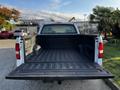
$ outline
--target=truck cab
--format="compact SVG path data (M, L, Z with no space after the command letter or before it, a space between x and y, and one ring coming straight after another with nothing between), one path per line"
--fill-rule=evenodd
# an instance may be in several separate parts
M39 30L36 36L35 42L35 46L32 53L29 58L26 58L25 54L24 45L24 38L23 40L21 36L17 38L16 47L16 58L17 68L11 72L5 77L8 79L16 79L21 80L19 79L34 80L72 80L91 79L96 79L113 78L113 75L107 71L102 67L103 47L103 43L102 39L100 35L81 35L79 31L74 23L52 23L48 24L44 24Z

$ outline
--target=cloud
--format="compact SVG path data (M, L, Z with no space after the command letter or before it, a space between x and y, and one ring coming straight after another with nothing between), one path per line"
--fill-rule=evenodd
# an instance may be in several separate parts
M35 12L36 11L27 10L23 10L22 15L23 19L42 19L49 20L50 18L55 20L56 21L67 21L73 17L75 17L79 22L79 20L83 20L84 19L84 15L81 13L64 13L53 11L49 11L43 10Z
M9 8L17 8L14 6L10 5L6 3L0 3L0 7L1 6Z
M40 11L36 10L32 10L23 8L19 8L15 6L10 5L6 3L1 3L0 5L5 6L9 8L14 8L20 11L21 13L21 17L24 19L48 19L53 18L51 19L59 20L68 21L70 18L75 17L77 17L75 18L81 20L82 18L82 21L84 17L82 13L76 13L78 12L74 13L65 13L64 11L64 13L52 10L38 10ZM53 0L56 2L52 3L54 4L52 5L57 7L54 9L57 9L63 6L66 6L71 4L71 2L63 2L60 0Z
M61 1L59 0L52 0L52 1L49 6L50 6L51 9L56 9L60 7Z
M10 9L14 9L13 8L20 11L21 13L22 9L12 5L5 3L0 3L0 6L6 7Z
M73 2L69 1L68 2L64 2L62 5L62 6L66 6L71 4Z
M96 5L108 7L112 7L116 9L117 8L119 8L120 10L120 0L101 0L101 2L97 3L99 2L94 2L94 5L93 3L92 7L93 9Z
M71 1L67 1L57 0L52 0L49 6L49 9L54 10L60 9L61 7L70 5L72 2Z

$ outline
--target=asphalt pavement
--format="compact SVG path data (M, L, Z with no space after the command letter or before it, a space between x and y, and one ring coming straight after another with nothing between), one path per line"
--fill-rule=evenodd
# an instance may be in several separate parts
M1 44L0 47L0 90L111 90L104 82L103 80L96 80L98 79L94 80L69 80L63 81L61 85L57 84L57 82L51 83L43 83L42 81L38 80L11 80L5 79L5 76L14 69L15 69L16 65L15 52L14 47L15 41L7 40L7 42L5 41L1 41L0 39L0 44ZM2 45L5 43L2 43L3 42L5 42L6 45Z

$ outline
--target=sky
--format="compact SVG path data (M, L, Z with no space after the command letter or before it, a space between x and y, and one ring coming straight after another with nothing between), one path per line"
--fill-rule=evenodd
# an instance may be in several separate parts
M77 14L81 13L84 14L88 14L92 12L92 10L96 5L105 6L117 8L120 8L120 0L0 0L0 4L5 5L10 7L14 7L18 9L24 10L39 11L43 11L58 12L62 13Z

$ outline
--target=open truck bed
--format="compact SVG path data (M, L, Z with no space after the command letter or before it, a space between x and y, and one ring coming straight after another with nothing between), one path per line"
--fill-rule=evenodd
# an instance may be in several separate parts
M75 62L80 62L81 63L86 62L90 62L87 57L84 56L84 54L82 54L79 50L75 49L40 49L37 53L36 55L32 56L32 58L29 58L31 59L27 61L30 62L37 62L37 63L41 62L44 63L42 62L46 63L50 62L57 63L63 63L72 62L70 63Z
M26 63L23 64L17 68L6 77L6 78L11 79L34 79L39 80L37 79L44 80L64 80L66 79L71 80L87 79L96 79L111 78L113 77L110 73L106 71L96 63L95 63L94 59L95 41L95 36L91 36L73 35L66 35L68 36L62 35L53 35L55 36L50 35L44 36L46 35L36 37L37 41L36 43L41 46L41 48L37 53L26 59Z

